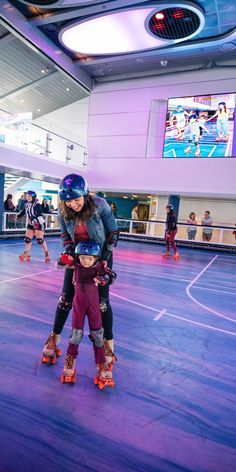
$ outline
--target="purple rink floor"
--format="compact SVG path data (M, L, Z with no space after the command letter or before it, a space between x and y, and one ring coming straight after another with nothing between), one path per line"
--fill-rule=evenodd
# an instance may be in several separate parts
M61 344L63 353L55 366L41 365L42 346L52 326L57 297L62 284L63 272L54 268L54 262L45 265L40 247L34 243L31 263L20 263L17 256L23 252L23 241L0 241L0 284L1 302L0 315L1 331L0 354L0 472L38 472L107 471L174 472L178 471L205 472L234 472L236 468L236 257L228 254L182 249L180 262L162 259L163 246L121 241L115 252L115 269L119 275L116 283L111 287L117 362L114 368L116 388L100 391L93 383L94 365L91 343L85 335L77 362L77 381L74 386L61 384L60 379L70 328L70 317L63 332ZM60 252L60 240L47 238L53 262Z

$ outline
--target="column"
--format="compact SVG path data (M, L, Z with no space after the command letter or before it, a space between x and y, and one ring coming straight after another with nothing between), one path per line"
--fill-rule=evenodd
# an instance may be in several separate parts
M2 173L0 173L0 232L2 232L3 226L3 219L4 201L4 174Z
M180 200L180 196L178 195L169 195L168 200L168 204L169 204L173 205L175 214L177 219L178 219L179 208Z

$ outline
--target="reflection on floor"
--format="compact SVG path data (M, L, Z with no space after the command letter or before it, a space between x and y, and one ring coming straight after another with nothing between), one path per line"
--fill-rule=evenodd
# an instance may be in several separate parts
M116 283L111 287L117 362L114 368L116 388L99 391L93 383L94 366L91 343L84 337L77 362L77 383L73 386L61 384L60 379L70 328L70 318L64 330L61 345L64 353L54 366L41 365L41 354L43 343L51 329L55 307L62 283L63 272L54 268L54 264L46 265L39 247L34 244L31 263L18 262L18 254L22 253L23 243L14 241L0 243L1 340L0 347L0 398L1 416L0 429L1 439L0 472L35 472L108 471L173 472L179 471L206 472L233 472L236 467L236 256L182 249L180 261L161 259L162 247L122 241L115 252L115 269L119 275ZM60 241L49 239L49 247L54 261L60 252Z

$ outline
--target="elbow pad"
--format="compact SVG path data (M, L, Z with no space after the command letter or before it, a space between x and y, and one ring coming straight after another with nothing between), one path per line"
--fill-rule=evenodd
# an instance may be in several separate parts
M107 250L111 251L117 245L119 237L119 230L115 230L117 231L112 231L107 234L106 243Z

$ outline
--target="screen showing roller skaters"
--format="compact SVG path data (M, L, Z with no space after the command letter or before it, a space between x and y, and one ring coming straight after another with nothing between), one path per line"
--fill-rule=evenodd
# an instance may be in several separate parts
M168 102L166 123L163 156L165 158L200 158L236 157L236 128L234 125L236 118L235 112L236 104L236 94L232 93L222 94L186 97L169 99Z

